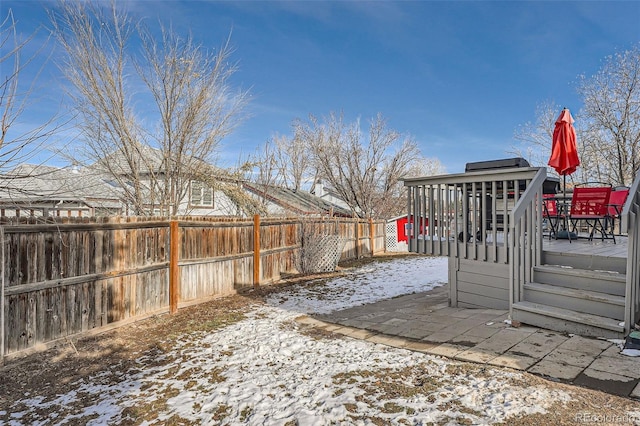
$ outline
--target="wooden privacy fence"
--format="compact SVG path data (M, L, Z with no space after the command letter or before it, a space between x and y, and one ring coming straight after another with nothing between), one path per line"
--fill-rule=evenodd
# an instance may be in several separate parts
M311 226L346 239L341 261L371 255L384 250L385 222L332 218L264 219L256 216L252 219L184 217L175 219L128 217L102 218L0 218L1 264L0 303L0 359L34 350L56 340L81 333L124 324L130 321L169 310L174 313L181 306L203 302L213 297L234 293L238 288L276 281L282 273L296 272L296 257L303 248L300 237L302 227Z

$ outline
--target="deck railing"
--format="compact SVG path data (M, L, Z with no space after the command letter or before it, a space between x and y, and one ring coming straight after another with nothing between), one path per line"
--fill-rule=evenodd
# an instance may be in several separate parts
M510 213L532 180L540 173L538 168L512 168L487 171L406 179L404 184L408 189L408 237L409 251L433 255L450 256L483 261L508 263L508 244L504 244L506 240L506 232L509 228L509 217Z
M450 268L458 268L464 259L465 267L474 266L471 262L481 262L508 265L509 308L523 300L524 285L532 281L534 268L541 264L543 252L543 195L547 178L545 168L512 168L497 170L407 179L404 183L408 191L408 203L407 207L409 223L408 237L409 251L419 253L457 258L457 263L450 264ZM628 235L625 305L625 333L629 332L640 319L640 174L632 185L621 216L620 233ZM465 281L466 290L478 283ZM468 280L469 269L465 269L465 279Z
M408 205L409 227L408 233L409 251L433 255L449 256L456 259L458 266L463 259L468 268L469 262L479 262L505 265L495 269L498 281L503 275L508 281L503 289L508 292L510 310L514 303L521 300L525 283L531 281L533 268L540 263L543 237L542 220L542 197L546 175L546 168L511 168L478 172L411 179L404 180L408 190ZM474 283L465 284L467 292L499 291L490 284L483 291Z
M625 301L625 334L629 332L634 324L636 324L640 318L640 208L640 174L638 174L635 179L630 189L629 195L622 211L621 232L626 232L628 236L628 246Z

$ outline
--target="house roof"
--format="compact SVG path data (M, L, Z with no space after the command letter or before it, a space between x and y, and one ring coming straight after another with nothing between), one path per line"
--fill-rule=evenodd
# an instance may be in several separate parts
M157 173L163 169L163 162L162 152L158 149L153 148L143 144L138 144L136 147L138 156L130 156L137 162L135 169L141 174ZM127 157L123 152L123 150L119 149L106 156L106 157L97 161L88 167L100 170L110 170L114 173L125 175L129 175L131 171Z
M0 199L4 204L8 202L19 203L54 200L59 201L81 201L90 206L97 204L103 205L108 204L118 205L118 189L103 178L87 169L80 170L43 165L23 164L0 176Z
M120 207L123 190L115 180L95 165L82 169L62 168L44 165L22 164L6 174L0 176L0 204L21 206L65 202L82 203L90 207ZM306 191L248 183L225 171L203 162L197 170L198 176L193 178L201 180L216 190L221 191L246 214L265 214L264 207L254 196L262 197L286 211L300 215L331 215L343 217L352 217L351 211L322 198L313 195ZM151 149L148 153L158 153L156 149Z
M396 216L392 218L387 219L387 222L393 222L402 219L406 219L408 217L407 214L403 214L403 215Z
M352 217L352 212L305 191L265 185L244 183L243 185L245 189L254 194L259 196L263 196L269 201L285 209L294 213L307 215L312 214L321 214L325 215L331 213L335 216L348 217Z
M172 158L167 158L162 150L157 148L142 144L138 144L135 148L138 154L129 156L136 162L135 170L142 175L159 174L166 173L167 165ZM122 148L109 154L103 159L97 161L88 167L109 173L113 173L125 176L131 174L131 168L128 157L124 154ZM182 165L185 170L189 169L196 173L199 169L212 170L217 168L200 158L184 154L182 158Z

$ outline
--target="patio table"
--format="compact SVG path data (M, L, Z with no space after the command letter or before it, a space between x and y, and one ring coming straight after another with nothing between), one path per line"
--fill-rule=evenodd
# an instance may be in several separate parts
M561 229L560 226L555 235L556 239L569 239L569 241L578 239L577 233L572 233L569 229L568 222L571 209L573 194L571 193L564 194L560 193L551 198L556 202L557 215L556 218L556 224L562 223ZM564 232L565 237L559 237L560 232Z
M572 194L567 194L566 196L562 194L558 194L551 198L556 202L557 211L558 213L558 217L566 217L570 212L571 203L572 199Z

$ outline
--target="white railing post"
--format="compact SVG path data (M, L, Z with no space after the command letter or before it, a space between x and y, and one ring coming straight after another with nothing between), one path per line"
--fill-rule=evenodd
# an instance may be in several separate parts
M625 320L624 325L626 334L630 332L634 326L640 314L640 224L640 184L640 173L634 180L622 212L620 229L621 233L626 232L628 236L628 245L625 298Z

